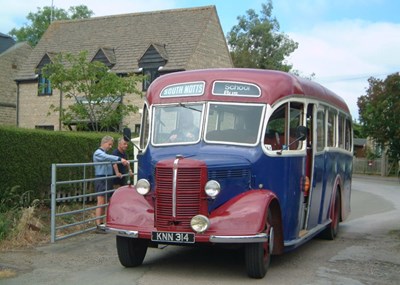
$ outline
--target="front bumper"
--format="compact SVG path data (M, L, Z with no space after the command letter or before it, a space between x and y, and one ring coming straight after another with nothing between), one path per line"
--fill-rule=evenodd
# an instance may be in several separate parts
M253 235L241 235L235 236L229 235L223 236L225 235L211 235L205 237L203 234L200 239L196 237L196 241L197 240L207 241L211 243L250 243L267 242L269 237L267 233L261 233ZM139 238L139 231L128 230L124 229L120 229L112 227L109 227L103 224L97 226L98 230L103 231L107 233L113 233L117 235L122 236L133 238ZM145 236L149 236L148 232Z

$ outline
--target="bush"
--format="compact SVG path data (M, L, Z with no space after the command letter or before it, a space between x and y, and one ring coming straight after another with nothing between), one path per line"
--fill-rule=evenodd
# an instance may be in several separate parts
M6 213L4 213L0 212L0 241L1 241L6 238L8 233L11 231L12 225L12 219L10 219L10 212Z
M81 132L53 132L42 130L25 129L12 127L0 126L0 143L4 149L0 152L0 211L4 212L4 207L10 208L29 205L34 199L46 200L50 192L51 182L51 165L57 163L77 163L92 162L92 156L95 149L99 147L100 142L105 133ZM82 173L62 173L72 179L82 179ZM114 133L110 135L116 139L122 135ZM11 205L5 201L14 201ZM88 170L88 175L91 175L92 170Z

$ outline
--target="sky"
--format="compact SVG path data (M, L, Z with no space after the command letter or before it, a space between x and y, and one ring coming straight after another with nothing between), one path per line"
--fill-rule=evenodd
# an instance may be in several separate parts
M357 98L365 94L369 85L367 80L371 77L384 79L389 75L400 71L400 1L395 0L272 0L273 6L272 14L280 24L280 32L285 34L300 45L285 61L290 64L304 76L315 74L313 80L325 86L344 98L350 109L354 120L358 120ZM69 0L20 0L16 1L0 0L0 32L6 34L13 28L20 28L29 23L26 18L29 12L37 13L37 7L52 6L67 10L70 6L85 5L94 12L94 17L100 16L170 9L185 8L215 5L225 36L238 22L237 17L246 15L247 10L252 9L259 14L262 6L268 0L240 0L236 1L220 0Z

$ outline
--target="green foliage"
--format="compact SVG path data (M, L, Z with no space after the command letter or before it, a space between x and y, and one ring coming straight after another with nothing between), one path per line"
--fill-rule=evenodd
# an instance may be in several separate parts
M9 235L12 230L14 226L14 221L20 216L22 207L28 207L30 203L30 191L20 194L19 190L20 186L18 185L13 187L9 187L0 191L0 241L5 239Z
M131 75L123 77L109 71L108 67L103 63L96 61L88 61L87 55L87 51L83 51L76 55L68 53L59 53L52 63L46 65L42 71L45 77L49 79L54 89L60 90L65 98L71 99L74 103L61 110L59 107L51 106L51 111L57 112L61 111L61 116L62 122L66 125L77 122L79 129L99 131L110 130L118 131L122 118L137 111L138 107L130 104L126 99L123 103L124 94L135 94L142 97L141 90L137 89L138 83L142 81L142 76Z
M9 217L13 215L11 215L10 212L4 213L6 212L0 212L0 241L6 238L12 227L13 220Z
M24 193L21 194L20 190L19 192L20 185L15 185L17 186L9 187L0 192L0 213L4 213L8 211L9 210L13 210L17 209L21 207L27 207L29 206L31 201L30 196L32 191L28 191Z
M382 149L386 147L388 148L389 157L392 161L396 161L400 159L400 130L399 126L400 118L400 73L394 73L383 80L377 79L372 77L368 79L369 87L366 91L367 94L359 97L357 102L359 109L359 119L363 126L363 133L375 140L375 141Z
M247 10L247 16L238 16L239 23L233 27L227 36L228 43L231 50L231 54L235 67L240 67L281 70L288 72L293 67L285 62L285 58L291 54L298 47L298 43L295 42L283 33L279 33L280 26L276 18L272 16L273 5L271 0L268 0L266 4L262 4L261 17L253 9Z
M32 47L36 46L42 36L52 21L61 20L78 19L89 18L95 14L84 5L70 7L68 11L61 9L53 7L46 6L42 8L37 7L37 13L30 12L26 18L30 23L19 29L13 28L8 34L12 36L19 42L27 41Z
M48 200L50 191L51 181L51 165L55 163L77 163L92 162L93 151L99 147L101 139L106 133L62 132L53 132L42 130L35 130L0 126L0 142L4 149L0 154L0 174L0 212L18 207L25 207L31 204L34 199ZM60 178L67 179L82 179L83 173L81 170L76 172L62 172ZM117 140L122 134L112 133L111 135ZM89 169L87 174L90 178L94 169Z
M353 134L354 138L365 138L368 136L366 135L365 135L363 131L363 127L362 125L358 123L354 120L353 123Z

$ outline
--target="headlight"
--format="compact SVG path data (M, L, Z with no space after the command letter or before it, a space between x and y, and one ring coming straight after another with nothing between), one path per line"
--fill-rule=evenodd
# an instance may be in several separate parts
M220 190L220 185L217 181L213 180L211 180L207 182L205 186L205 191L208 196L212 198L214 198L219 194Z
M208 218L206 216L202 215L195 215L191 220L191 227L194 231L198 233L202 233L206 231L209 227L210 226L210 222Z
M137 181L136 186L136 190L139 194L144 195L148 194L150 191L150 183L145 179L141 179Z

